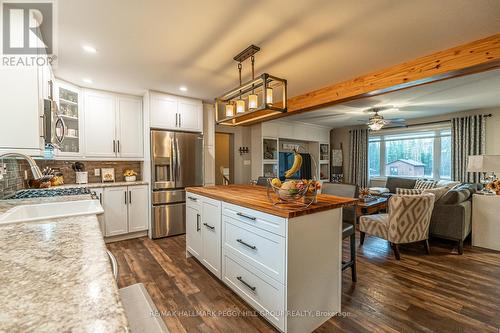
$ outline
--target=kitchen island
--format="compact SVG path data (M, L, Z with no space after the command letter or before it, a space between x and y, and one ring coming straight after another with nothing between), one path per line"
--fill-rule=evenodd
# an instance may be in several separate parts
M306 207L279 207L270 202L265 187L240 185L186 188L186 228L187 256L194 256L218 278L253 307L262 316L282 332L310 332L341 311L342 208L356 203L355 199L318 194L318 202Z

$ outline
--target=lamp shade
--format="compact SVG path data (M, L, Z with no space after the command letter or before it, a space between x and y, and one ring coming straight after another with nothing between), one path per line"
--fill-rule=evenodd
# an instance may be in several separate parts
M496 172L500 173L500 155L473 155L469 156L468 155L467 172Z

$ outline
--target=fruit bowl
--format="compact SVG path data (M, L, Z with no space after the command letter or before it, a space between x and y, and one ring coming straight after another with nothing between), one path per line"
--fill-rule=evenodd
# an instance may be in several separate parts
M299 181L288 181L284 183L281 187L274 186L269 178L268 183L275 194L282 200L288 202L294 202L303 198L308 191L309 187L309 184L305 185L298 185Z
M268 197L275 205L282 204L292 204L302 206L307 206L316 201L317 187L317 182L309 180L288 180L281 184L280 180L268 178ZM272 199L271 190L275 195L278 201Z

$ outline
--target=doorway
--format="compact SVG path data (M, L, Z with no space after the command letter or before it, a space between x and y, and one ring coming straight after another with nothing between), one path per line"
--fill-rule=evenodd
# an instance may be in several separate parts
M226 185L234 183L234 138L233 134L229 133L225 133L215 132L215 185Z

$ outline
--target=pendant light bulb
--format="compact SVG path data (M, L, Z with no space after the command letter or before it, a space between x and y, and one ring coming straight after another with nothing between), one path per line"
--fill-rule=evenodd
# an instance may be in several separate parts
M273 88L268 87L266 90L266 103L272 105L273 103Z
M258 101L258 96L255 94L250 94L248 97L248 105L249 109L254 110L252 109L257 109Z
M239 113L244 113L245 111L245 101L242 99L238 99L236 102L236 112Z
M234 105L231 103L227 103L225 107L226 117L230 117L234 116Z

